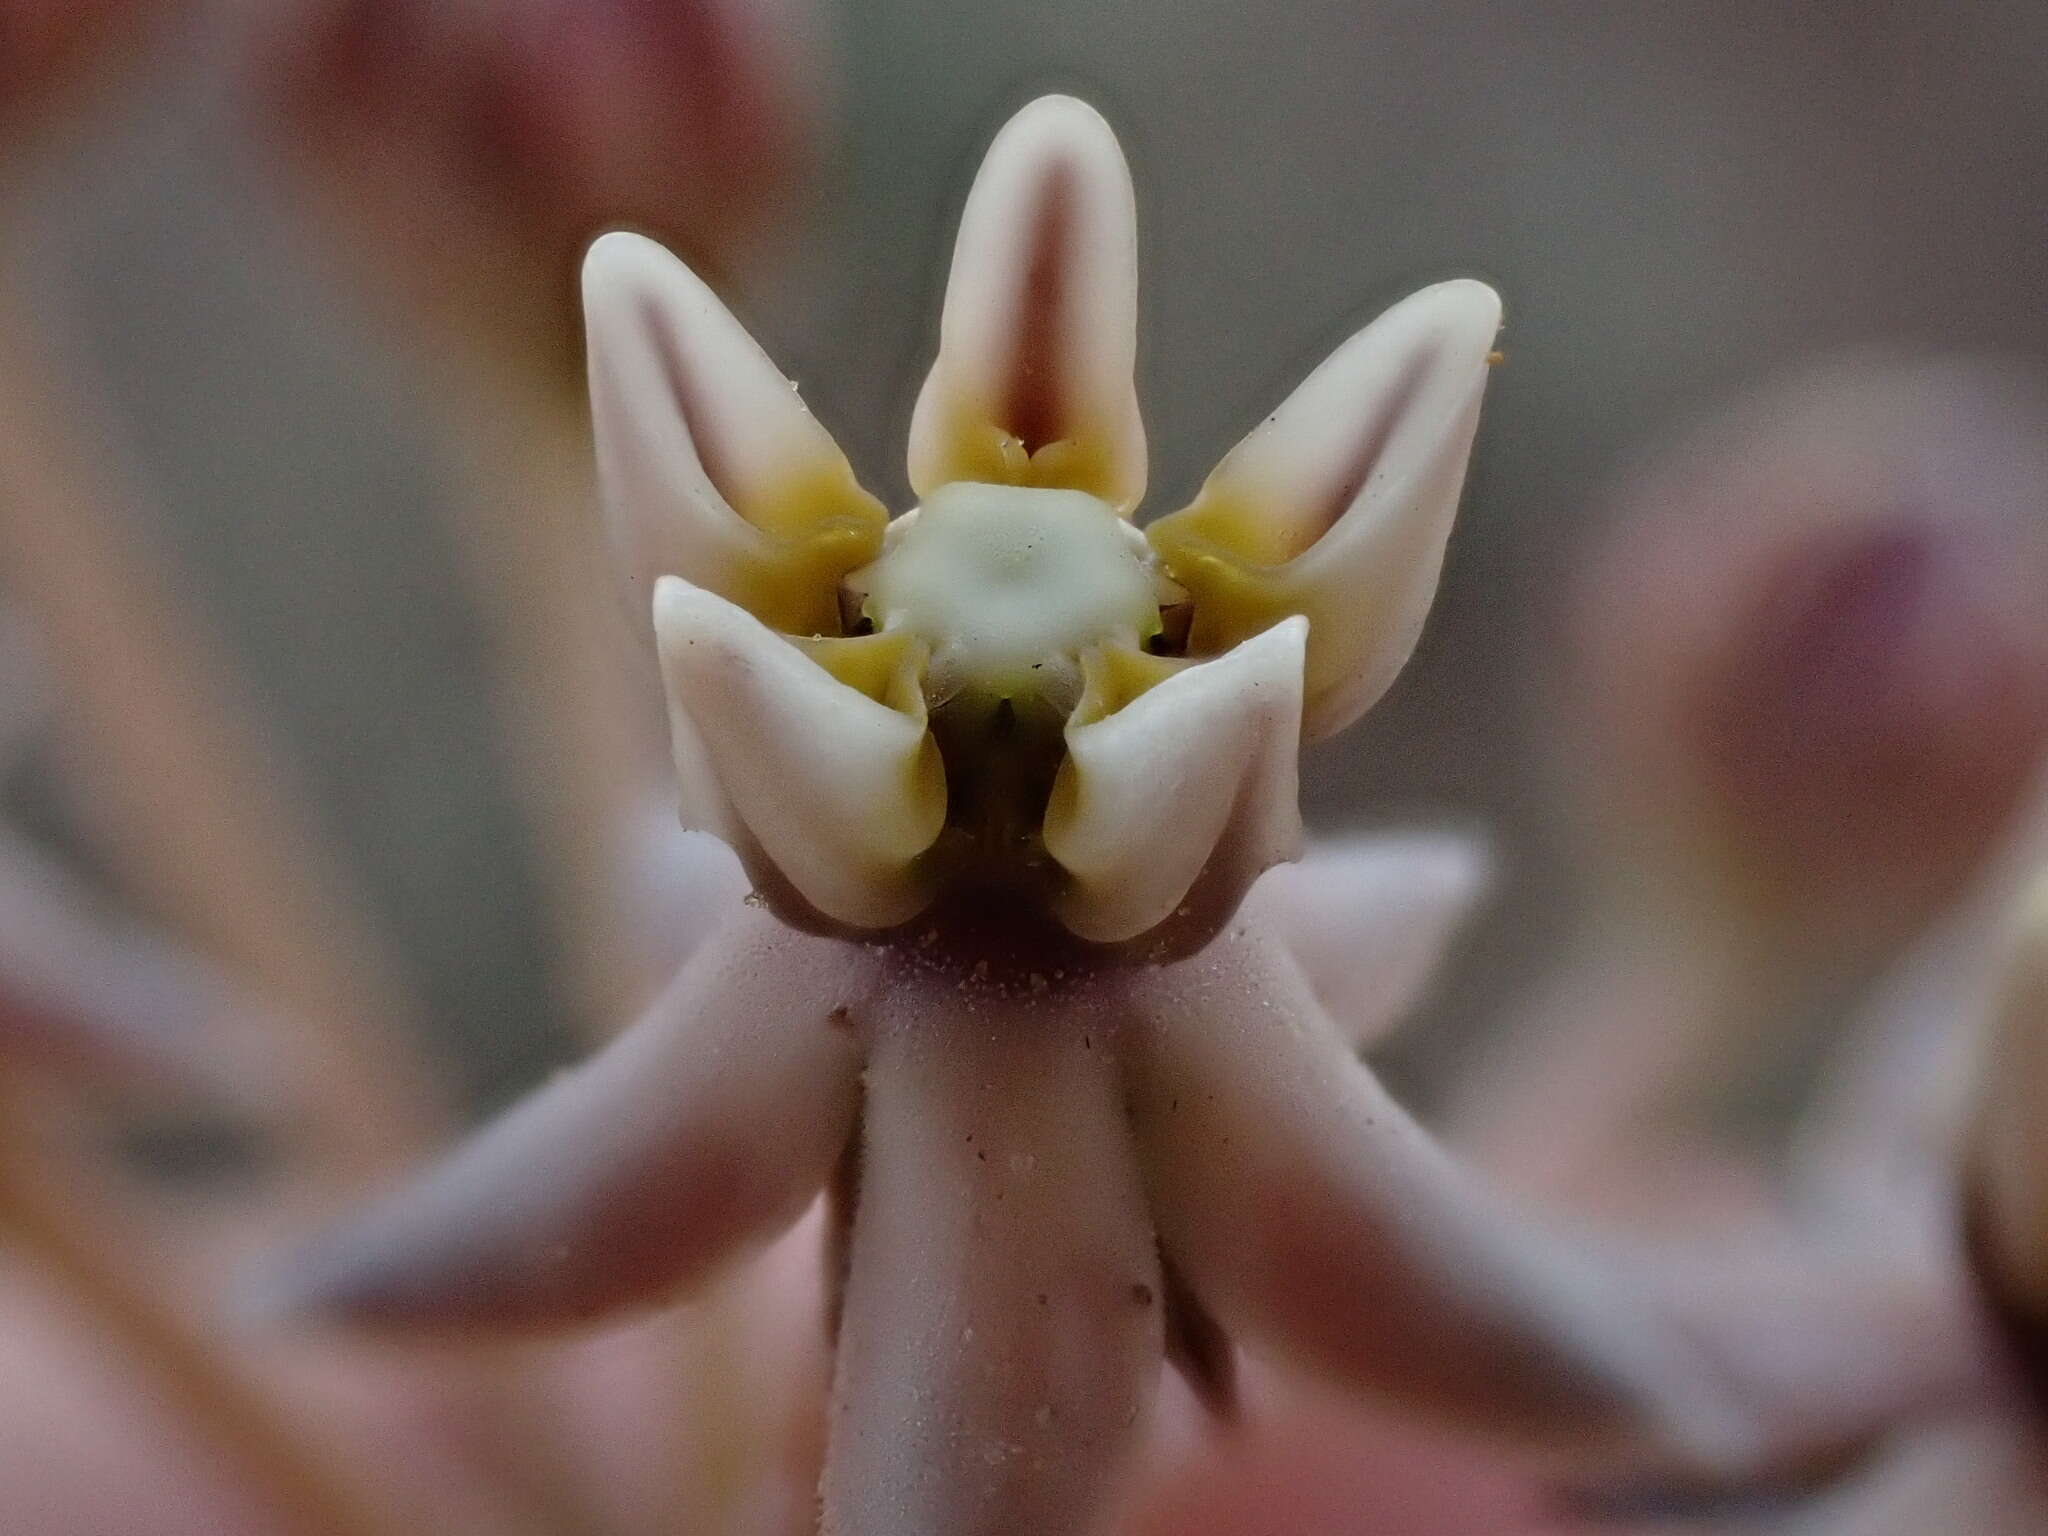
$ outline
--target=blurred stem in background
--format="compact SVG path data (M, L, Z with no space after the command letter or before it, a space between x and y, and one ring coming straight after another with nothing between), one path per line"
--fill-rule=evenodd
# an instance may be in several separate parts
M179 928L273 1001L326 1102L305 1130L327 1139L332 1168L349 1184L401 1168L435 1140L443 1120L433 1073L422 1064L415 1014L316 832L282 788L286 781L229 680L233 674L148 555L150 529L124 504L106 446L118 440L65 378L57 353L35 336L26 306L11 286L0 292L0 546L14 598L36 619L58 687L57 725L67 746L89 832L144 910Z
M365 1479L340 1477L305 1423L296 1423L239 1369L223 1339L167 1298L164 1287L142 1281L130 1256L84 1215L87 1198L22 1139L20 1095L16 1084L0 1076L0 1232L23 1249L71 1305L88 1314L132 1371L183 1413L245 1486L292 1536L395 1536L411 1527L398 1511L376 1506Z
M673 961L673 945L634 906L625 876L650 800L670 798L654 680L629 646L599 537L588 433L581 411L520 389L527 380L479 372L453 383L442 399L451 421L445 437L461 478L448 506L465 577L492 636L496 712L539 866L547 878L571 1015L585 1039L604 1039L644 1004Z
M674 838L652 835L655 804L673 829L673 786L660 683L617 598L597 507L575 278L584 247L607 227L653 229L721 273L756 259L811 169L831 89L810 8L777 0L506 0L464 15L421 0L311 0L284 26L256 32L257 102L296 177L309 227L387 325L459 481L446 503L460 567L490 635L495 712L547 896L570 1016L585 1039L603 1039L630 1020L674 969L703 893L655 866ZM677 1398L663 1418L670 1508L695 1512L706 1528L797 1530L809 1521L808 1499L786 1510L763 1505L760 1446L790 1439L788 1381L751 1379L755 1275L739 1274L640 1336ZM817 1264L816 1240L799 1239L800 1265Z
M439 1076L421 1056L418 1021L290 797L258 731L232 700L224 668L146 559L147 528L103 493L108 477L65 428L86 418L82 400L63 413L50 403L59 373L31 344L19 302L0 309L0 531L15 598L39 620L58 685L58 712L89 832L148 910L177 925L271 1003L263 1022L283 1035L250 1064L259 1081L285 1059L289 1087L306 1098L286 1119L287 1220L295 1225L411 1165L447 1133ZM23 1152L17 1126L6 1189L9 1225L73 1298L158 1377L167 1396L294 1519L327 1536L360 1536L407 1527L361 1494L333 1484L319 1448L241 1377L230 1341L197 1320L210 1311L164 1299L164 1287L139 1283L141 1252L92 1234L73 1187L29 1174L51 1159ZM470 1405L480 1449L504 1488L551 1515L529 1529L571 1533L585 1528L560 1468L537 1356L501 1349L444 1361L436 1368Z
M574 277L585 245L620 224L656 230L723 272L745 263L810 166L824 91L805 10L770 0L510 0L462 13L420 0L312 0L256 32L257 102L296 173L311 226L383 317L420 378L419 403L437 421L461 486L448 501L461 565L493 640L496 712L550 900L572 1012L585 1038L603 1038L629 1018L673 968L676 943L638 905L630 878L650 799L672 795L658 680L634 647L613 590L596 505Z

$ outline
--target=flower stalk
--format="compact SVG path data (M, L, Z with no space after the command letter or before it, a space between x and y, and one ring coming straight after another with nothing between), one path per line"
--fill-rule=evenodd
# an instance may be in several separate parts
M46 393L62 371L34 338L20 298L8 291L0 300L0 525L15 599L34 616L57 681L58 726L94 786L94 830L144 907L177 916L192 940L275 1003L281 1028L306 1019L296 1044L330 1103L308 1128L326 1139L331 1165L348 1181L405 1164L432 1143L439 1116L431 1081L408 1043L410 1008L339 886L332 864L279 786L286 781L226 682L229 674L144 555L144 538L64 419L82 409L74 399L62 413Z

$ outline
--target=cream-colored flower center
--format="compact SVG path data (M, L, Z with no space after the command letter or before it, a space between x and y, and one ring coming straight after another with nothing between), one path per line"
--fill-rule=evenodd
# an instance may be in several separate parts
M849 578L849 586L864 595L864 612L880 630L913 633L931 648L926 692L936 706L956 699L1050 705L1062 718L1081 693L1080 654L1097 645L1139 646L1160 628L1159 598L1152 558L1143 537L1103 502L1081 492L957 482L937 489L918 510L894 524L883 556Z

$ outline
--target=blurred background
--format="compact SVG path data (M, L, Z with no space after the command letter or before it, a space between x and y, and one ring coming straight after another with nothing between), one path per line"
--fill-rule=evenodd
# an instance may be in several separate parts
M1555 781L1583 771L1555 752L1561 692L1603 686L1560 661L1575 580L1618 474L1661 437L1746 390L1856 347L1988 354L2026 366L2048 348L2041 210L2048 205L2048 10L2020 0L1966 4L987 3L968 8L721 0L723 33L643 39L652 52L623 78L575 28L532 33L501 58L479 37L492 13L563 7L346 1L114 8L105 45L61 110L14 132L7 237L19 302L91 407L69 430L161 575L216 639L303 812L334 851L425 1017L478 1099L498 1099L575 1050L549 858L522 812L513 711L492 656L506 649L462 542L519 541L547 511L518 501L518 469L479 445L517 418L490 394L530 362L474 332L568 305L567 246L614 222L655 228L713 265L735 307L853 457L864 482L905 505L902 443L931 345L951 220L988 134L1019 102L1048 87L1100 104L1123 137L1140 179L1143 279L1141 391L1155 448L1150 513L1181 505L1214 462L1329 347L1394 297L1437 277L1479 275L1503 290L1509 310L1463 521L1414 664L1386 704L1308 761L1308 808L1319 828L1418 821L1485 827L1498 839L1502 891L1435 1005L1443 1031L1414 1031L1444 1052L1465 1020L1513 994L1572 920L1558 894L1576 868ZM723 91L667 157L601 166L576 136L618 135ZM541 274L507 278L449 207L449 184L491 208ZM13 792L47 832L63 824L46 754ZM530 369L574 409L573 356ZM467 160L424 180L416 138ZM749 27L771 34L766 64L743 53Z
M240 1286L306 1232L632 1017L716 892L677 840L657 681L608 580L583 395L575 268L591 237L623 225L663 238L718 288L887 503L908 506L902 451L960 201L991 133L1033 95L1072 90L1105 111L1136 169L1141 221L1140 387L1154 458L1144 517L1171 511L1327 351L1400 295L1456 274L1493 282L1508 314L1441 594L1414 660L1383 704L1303 762L1312 829L1440 828L1486 840L1492 889L1415 1019L1379 1040L1415 977L1362 980L1356 1034L1459 1152L1520 1193L1692 1238L1824 1213L1827 1234L1952 1269L1973 1067L2015 889L2048 858L2048 305L2048 8L2033 0L1933 3L1299 3L825 0L0 0L0 1227L0 1352L19 1373L0 1410L11 1531L275 1531L263 1513L319 1511L321 1453L406 1509L405 1530L809 1530L821 1389L814 1227L682 1314L580 1336L553 1352L397 1354L252 1324ZM1330 1532L1534 1531L1525 1485L1345 1407L1322 1440L1279 1426L1265 1472L1188 1439L1243 1516L1201 1491L1147 1533L1270 1529L1272 1489L1325 1499ZM2022 1483L1963 1466L1899 1524L1785 1525L1800 1532L2040 1529L2038 1460L2025 1450ZM1440 890L1407 893L1451 929L1475 861L1447 842ZM2011 1501L2018 1524L1969 1523L1957 1488Z

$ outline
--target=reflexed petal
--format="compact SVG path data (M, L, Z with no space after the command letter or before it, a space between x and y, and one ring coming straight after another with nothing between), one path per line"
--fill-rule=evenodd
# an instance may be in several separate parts
M2025 900L2017 921L2015 940L1982 1069L1972 1137L1970 1175L1977 1258L2008 1322L2048 1339L2048 877L2043 877Z
M954 481L1027 484L1085 491L1127 513L1143 495L1147 471L1144 435L1135 393L1136 279L1135 201L1128 169L1111 129L1093 109L1068 96L1048 96L1019 111L992 143L964 207L944 304L939 355L918 399L911 428L909 470L912 485L921 496Z
M1470 1181L1391 1100L1324 1020L1298 971L1272 940L1231 930L1192 961L1157 972L1140 998L1148 1032L1133 1064L1134 1110L1164 1250L1230 1331L1341 1381L1491 1430L1549 1443L1614 1448L1645 1423L1666 1424L1685 1387L1665 1350L1565 1246L1547 1241ZM1720 1430L1712 1408L1702 1407L1698 1429Z
M1394 1027L1421 998L1445 952L1485 891L1490 870L1486 847L1476 839L1447 834L1364 835L1311 845L1300 862L1280 865L1263 876L1246 899L1246 911L1281 937L1307 977L1322 1007L1353 1046L1369 1046Z
M644 935L643 952L666 960L658 974L671 973L738 909L752 886L732 848L713 835L681 826L672 798L649 795L644 806L637 808L623 851L621 876L626 894L626 908Z
M1284 621L1218 659L1175 670L1119 706L1099 673L1067 727L1068 754L1055 784L1043 827L1046 849L1072 879L1056 900L1056 914L1075 934L1095 942L1122 942L1174 922L1176 949L1193 948L1229 918L1253 880L1301 847L1297 776L1305 622ZM1166 665L1135 655L1122 664L1130 669Z
M659 576L676 574L747 608L772 627L803 634L839 632L837 582L878 554L887 513L856 482L843 455L786 380L701 280L661 247L639 236L612 233L593 245L583 268L592 406L604 506L630 603L643 614Z
M1133 1114L1164 1252L1232 1334L1351 1387L1466 1427L1612 1467L1664 1465L1716 1480L1806 1464L1868 1440L1908 1414L1968 1393L1987 1376L1967 1311L1942 1281L1874 1254L1647 1250L1631 1252L1581 1233L1552 1232L1469 1176L1395 1103L1330 1026L1282 944L1245 922L1184 964L1133 973L1134 1011L1144 1026L1130 1053Z
M655 620L689 822L732 843L763 893L782 900L786 917L862 929L892 926L917 914L931 894L918 862L942 830L946 808L944 771L914 678L923 658L916 642L889 635L822 642L828 649L813 657L725 600L674 578L664 578L657 591Z
M1045 1536L1095 1530L1128 1456L1142 1445L1162 1351L1163 1284L1124 1107L1115 1026L1079 1011L909 971L892 978L889 1007L870 1052L864 1143L823 1498L825 1536Z
M328 1238L278 1278L269 1311L389 1327L511 1329L558 1327L682 1293L743 1247L769 1240L799 1216L819 1190L853 1129L861 1061L855 1032L873 983L861 950L796 935L768 914L746 910L686 967L646 1015L587 1064L561 1076L489 1127L426 1177Z
M1218 652L1290 613L1310 618L1306 728L1312 740L1348 725L1383 694L1413 650L1432 598L1463 482L1500 313L1498 296L1483 284L1461 279L1410 296L1344 344L1222 462L1192 505L1149 526L1148 536L1175 579L1191 593L1195 607L1189 648L1198 655Z

